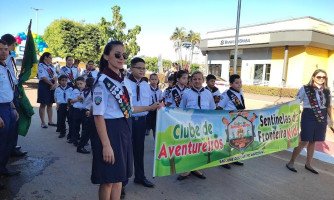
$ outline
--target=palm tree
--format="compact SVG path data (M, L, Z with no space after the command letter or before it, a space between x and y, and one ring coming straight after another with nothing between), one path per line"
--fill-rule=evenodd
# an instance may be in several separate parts
M200 33L195 33L194 31L190 30L187 36L187 41L191 43L191 47L190 62L190 66L192 63L193 56L194 50L194 48L199 45L200 39L201 41Z
M176 27L172 35L171 34L170 40L174 41L174 45L175 51L179 53L179 57L181 66L182 68L182 42L184 42L186 38L186 34L185 29L184 27Z

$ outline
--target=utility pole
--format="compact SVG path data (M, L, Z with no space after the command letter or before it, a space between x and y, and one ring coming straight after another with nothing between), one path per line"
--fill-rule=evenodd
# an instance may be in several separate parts
M241 4L241 0L238 0L237 17L236 27L235 44L234 62L233 69L234 69L233 72L235 75L237 72L237 67L238 51L238 44L239 32L240 16Z
M31 7L31 9L35 11L36 17L36 33L38 36L38 11L42 10L44 9L36 8Z

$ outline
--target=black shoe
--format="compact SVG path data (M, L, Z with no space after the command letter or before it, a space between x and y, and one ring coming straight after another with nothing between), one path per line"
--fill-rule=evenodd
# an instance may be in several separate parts
M65 136L65 134L61 134L57 137L60 138L64 138Z
M60 130L58 129L56 129L56 132L60 132Z
M197 177L198 178L202 179L206 179L206 176L204 174L197 171L191 171L191 174Z
M21 146L17 145L16 147L15 145L15 149L19 150L20 148L21 150Z
M48 123L49 126L57 127L57 124L53 123Z
M181 181L187 179L188 178L190 174L186 175L178 175L177 180Z
M6 172L2 172L0 173L2 176L9 177L15 176L20 174L22 172L18 171L11 171L7 170Z
M22 157L26 155L27 153L27 151L22 151L18 149L14 149L13 151L12 149L11 156L14 157Z
M78 142L73 142L73 144L76 148L78 146Z
M86 154L90 154L90 151L89 151L83 147L82 148L78 148L77 151L79 153Z
M224 168L227 169L231 169L231 166L228 164L224 164L220 166Z
M311 172L315 174L319 174L318 171L315 170L311 168L306 165L305 164L305 169L306 169Z
M232 163L232 164L240 166L243 166L244 164L244 163L237 161L235 162Z
M143 185L145 187L153 188L154 186L154 184L145 178L142 180L140 180L134 179L134 183Z
M293 167L291 167L287 164L286 163L286 168L293 172L297 173L297 170ZM306 169L306 166L305 167Z
M71 143L69 144L73 143L73 141L69 139L67 139L67 143Z
M5 184L4 186L1 182L0 184L0 191L5 189Z
M124 199L126 194L125 191L125 187L122 187L121 191L121 195L120 198L123 199Z

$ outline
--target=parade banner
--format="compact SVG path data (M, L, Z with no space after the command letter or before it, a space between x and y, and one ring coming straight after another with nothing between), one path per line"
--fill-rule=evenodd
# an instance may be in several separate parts
M247 110L240 112L232 112L220 110L201 110L170 108L163 108L158 111L157 120L153 176L164 176L212 167L233 162L256 157L281 151L298 145L299 138L300 112L300 104L299 99L286 103L267 108L256 110Z

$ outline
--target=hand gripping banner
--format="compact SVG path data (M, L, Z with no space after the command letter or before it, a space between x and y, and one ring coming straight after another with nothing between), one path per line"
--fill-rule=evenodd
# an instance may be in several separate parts
M234 112L219 110L201 110L170 108L164 108L159 110L157 116L157 120L153 176L164 176L201 169L207 168L238 161L256 157L281 151L298 145L299 138L300 114L300 104L299 99L286 103L267 108L255 110L247 110Z

